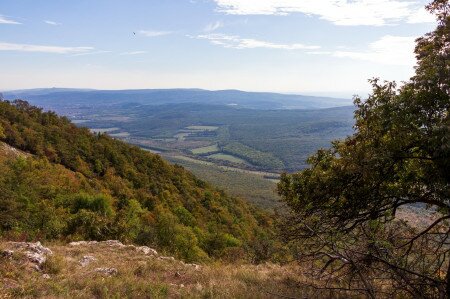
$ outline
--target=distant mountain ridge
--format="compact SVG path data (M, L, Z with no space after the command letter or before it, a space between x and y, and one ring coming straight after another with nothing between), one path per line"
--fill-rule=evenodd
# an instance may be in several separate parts
M37 89L7 91L3 92L4 98L10 100L21 98L26 100L35 105L53 105L56 107L60 104L68 105L67 103L96 105L131 103L154 105L184 103L198 103L207 104L228 105L240 108L262 109L266 110L275 109L317 109L346 106L352 105L351 99L285 94L265 92L248 92L237 90L220 90L214 91L199 89L147 89L125 90L95 90L85 89L43 88Z

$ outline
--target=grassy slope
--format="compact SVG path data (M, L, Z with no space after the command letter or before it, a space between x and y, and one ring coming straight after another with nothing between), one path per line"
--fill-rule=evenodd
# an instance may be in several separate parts
M291 297L312 298L323 297L326 293L306 288L296 283L306 281L302 276L298 267L294 265L282 266L270 264L258 265L228 265L216 264L204 265L197 269L178 260L166 260L150 255L145 255L127 247L120 248L99 244L73 247L66 245L53 244L48 247L54 252L43 265L43 273L31 269L27 259L22 252L16 251L10 259L0 255L0 298L33 297L60 298L275 298L274 294L280 294ZM100 267L109 267L116 268L118 272L116 276L106 277L93 270ZM86 254L97 259L83 268L79 262ZM0 252L11 247L7 242L0 242ZM45 278L43 274L48 274L50 278Z

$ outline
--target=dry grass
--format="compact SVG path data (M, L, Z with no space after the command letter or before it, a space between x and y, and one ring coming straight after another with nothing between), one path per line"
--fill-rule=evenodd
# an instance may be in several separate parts
M161 259L157 257L136 252L133 248L110 247L103 244L76 246L63 245L48 246L54 253L43 265L43 271L39 272L30 267L25 256L18 253L9 258L0 257L0 298L14 298L18 297L33 298L39 297L50 298L325 298L330 297L337 298L333 294L321 292L305 287L299 287L298 281L302 279L297 266L293 265L281 266L272 264L254 265L243 264L239 265L234 264L230 265L216 264L202 265L199 269L177 260ZM96 272L95 268L117 268L117 275L109 276ZM78 262L86 255L92 256L97 259L84 267ZM0 250L8 247L3 241L0 245Z

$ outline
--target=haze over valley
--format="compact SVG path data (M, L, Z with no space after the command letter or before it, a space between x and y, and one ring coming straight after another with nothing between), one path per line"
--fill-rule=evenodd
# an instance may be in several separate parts
M329 147L331 141L346 136L352 132L353 118L353 107L350 99L344 99L268 93L255 93L232 90L216 91L176 89L168 90L131 90L115 91L60 89L45 89L11 91L2 93L6 99L23 98L35 105L68 117L79 126L89 127L93 133L104 133L164 156L168 160L184 166L195 173L201 178L225 189L233 194L247 198L264 207L277 206L278 198L275 194L275 185L281 172L293 172L306 168L306 158L319 148ZM252 186L256 183L260 185L259 191L255 192L253 187L244 187L242 183Z

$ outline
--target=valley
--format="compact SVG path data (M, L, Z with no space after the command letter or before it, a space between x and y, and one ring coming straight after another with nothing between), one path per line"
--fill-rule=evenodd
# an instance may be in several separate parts
M281 173L298 171L306 167L306 158L318 149L330 146L330 141L344 137L352 133L353 117L353 106L327 107L332 104L337 105L338 100L308 97L308 102L299 95L294 103L291 95L272 97L271 102L264 98L264 94L230 91L229 97L221 98L226 91L217 92L207 100L201 92L194 93L190 90L176 90L176 98L173 90L159 91L108 91L62 91L50 89L37 92L33 90L5 93L10 99L21 97L46 110L53 110L68 117L71 121L81 127L86 127L96 134L105 134L162 156L173 163L178 164L193 172L200 178L234 195L239 196L263 208L273 208L279 205L275 187ZM291 107L300 107L304 109L289 109L282 104L289 101ZM246 105L228 105L232 102L239 104L245 100ZM88 100L94 95L100 97L93 101ZM160 100L165 94L166 100L164 104ZM123 97L124 92L130 97Z
M288 298L371 299L406 298L450 299L450 0L254 1L221 0L201 1L32 1L2 0L0 7L0 187L0 298Z

